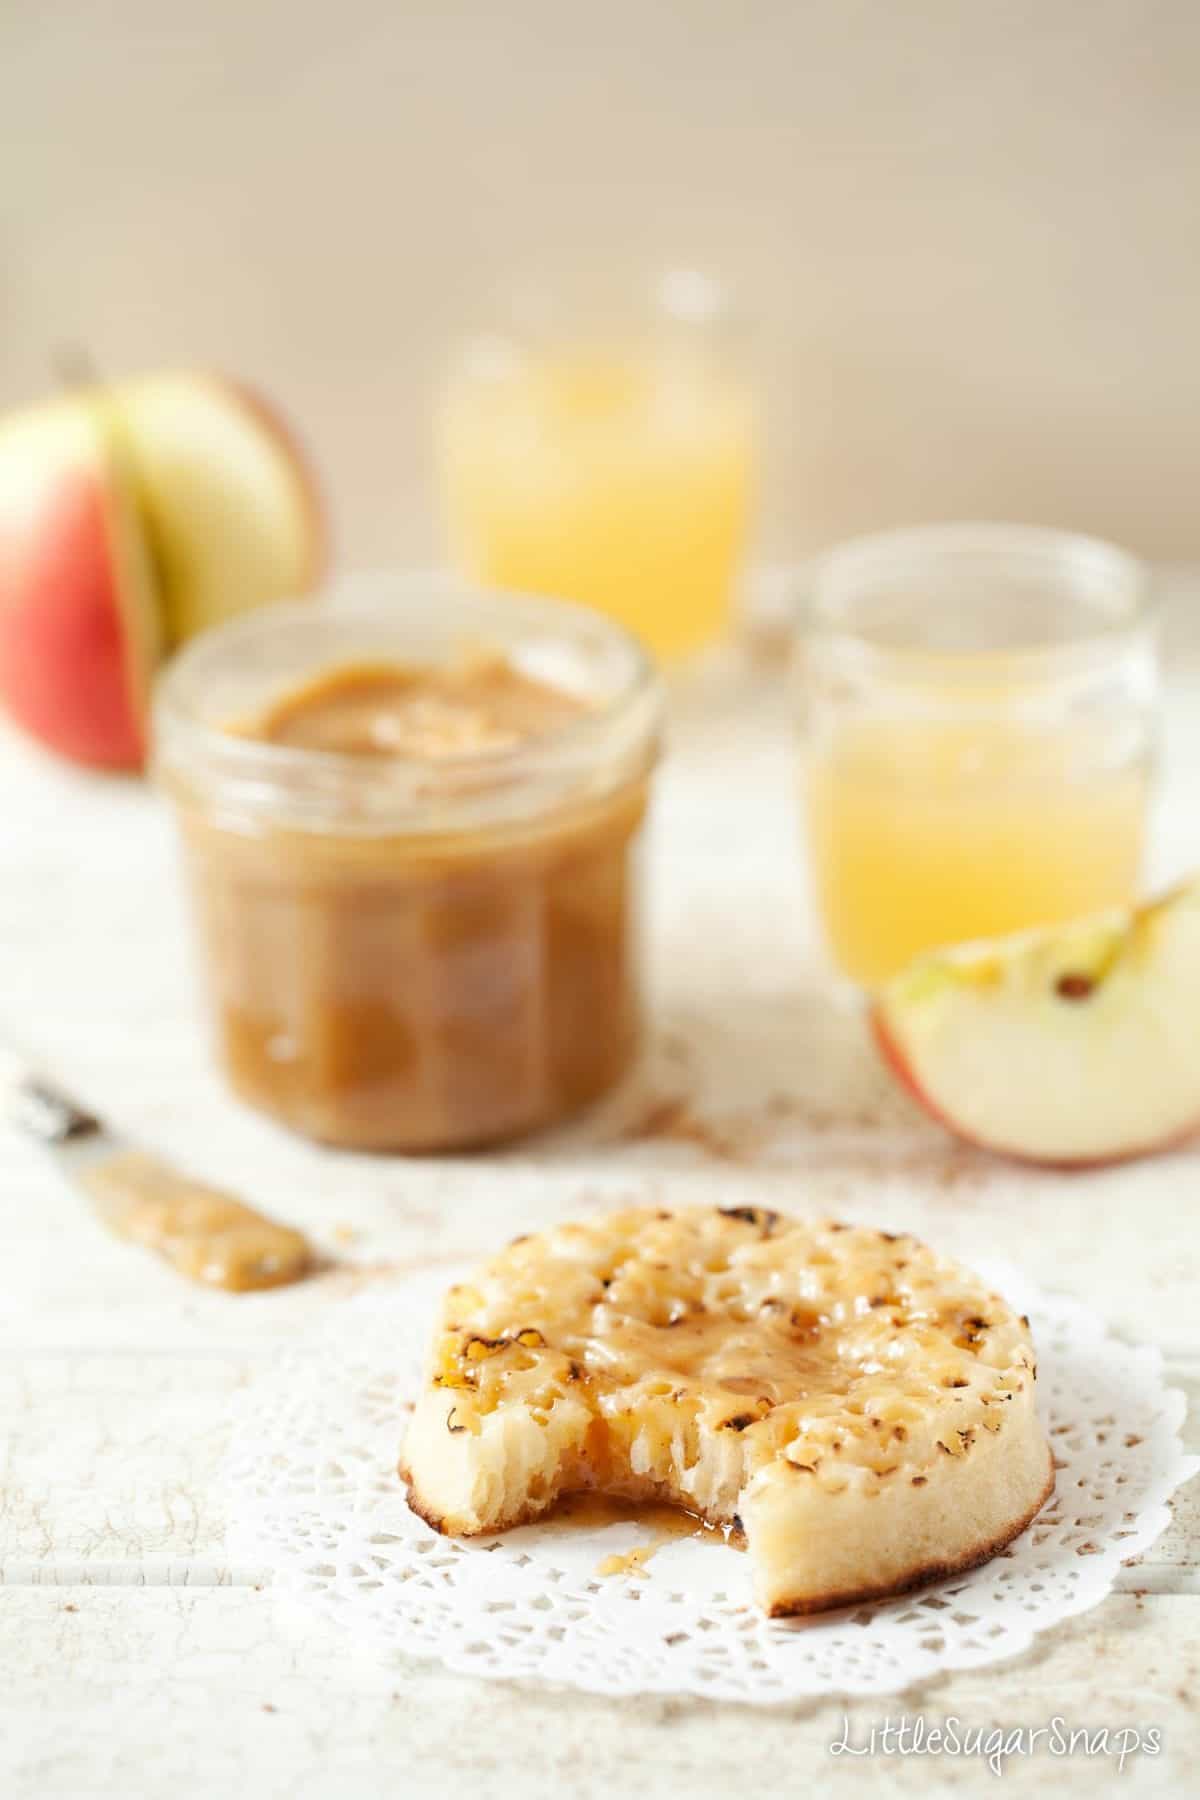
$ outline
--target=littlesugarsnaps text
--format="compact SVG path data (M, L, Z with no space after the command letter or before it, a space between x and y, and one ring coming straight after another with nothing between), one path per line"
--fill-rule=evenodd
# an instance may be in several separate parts
M974 1758L984 1762L994 1776L1002 1777L1010 1760L1040 1755L1105 1759L1120 1775L1131 1757L1160 1755L1164 1736L1159 1726L1134 1724L1072 1724L1058 1715L1041 1725L970 1724L955 1715L929 1721L923 1714L904 1714L855 1728L844 1714L840 1732L827 1747L832 1756L871 1757L881 1756Z

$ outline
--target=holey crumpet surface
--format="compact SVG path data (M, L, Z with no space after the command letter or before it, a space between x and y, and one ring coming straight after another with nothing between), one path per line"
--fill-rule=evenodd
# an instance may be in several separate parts
M1054 1486L1051 1457L1035 1408L1035 1360L1028 1324L982 1282L913 1239L832 1222L800 1223L759 1207L625 1210L516 1240L473 1278L446 1293L400 1465L414 1509L440 1532L467 1536L504 1530L542 1516L565 1494L592 1489L638 1501L674 1504L745 1538L760 1604L772 1616L807 1613L896 1593L986 1560L1026 1527Z

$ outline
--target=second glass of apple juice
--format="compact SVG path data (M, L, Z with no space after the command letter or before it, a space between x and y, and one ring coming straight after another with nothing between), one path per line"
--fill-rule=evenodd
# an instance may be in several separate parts
M866 538L834 551L818 565L799 661L804 711L806 831L818 907L834 961L853 982L870 990L926 949L1066 919L1133 899L1142 851L1158 692L1157 632L1146 570L1136 559L1098 540L1029 527L982 524L929 527Z
M726 622L744 547L753 476L754 422L749 390L734 354L720 286L697 274L679 271L660 282L652 305L631 318L626 304L565 304L543 293L498 329L465 345L446 384L436 419L436 444L443 509L455 560L471 578L496 586L587 603L633 630L659 655L669 658L701 646L720 633Z

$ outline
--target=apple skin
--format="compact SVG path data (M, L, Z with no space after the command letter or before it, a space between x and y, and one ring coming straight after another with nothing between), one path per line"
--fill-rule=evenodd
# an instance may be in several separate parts
M0 422L0 701L24 730L54 752L98 768L135 769L145 764L149 688L161 658L192 635L246 608L305 593L318 581L326 558L326 530L317 484L291 433L264 399L237 382L209 372L185 371L79 390Z
M15 722L44 745L72 759L101 769L135 769L145 755L144 715L150 677L160 647L149 569L120 447L99 408L88 403L71 410L53 409L22 430L19 422L0 437L0 691Z
M16 721L32 735L82 763L118 768L136 767L142 762L145 748L141 722L126 668L124 636L108 550L103 497L95 482L78 473L60 476L48 493L23 576L12 582L0 636L0 684Z
M927 1115L958 1139L972 1147L1023 1165L1054 1172L1082 1174L1117 1166L1152 1155L1168 1153L1184 1146L1200 1135L1200 1117L1163 1140L1111 1151L1102 1155L1054 1158L1033 1155L999 1143L990 1143L964 1130L931 1100L916 1079L905 1057L888 1029L880 1008L873 1004L869 1016L872 1035L883 1060L900 1084Z

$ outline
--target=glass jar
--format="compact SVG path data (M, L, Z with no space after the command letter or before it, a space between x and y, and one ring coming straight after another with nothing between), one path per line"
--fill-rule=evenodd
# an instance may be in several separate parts
M308 1136L330 1144L370 1150L441 1150L496 1142L561 1118L598 1097L626 1071L638 1041L639 991L636 946L637 852L660 725L659 681L638 645L617 627L579 607L475 591L434 580L376 580L330 600L268 607L196 640L173 661L158 691L154 717L156 771L177 812L225 1071L238 1096ZM479 649L585 705L547 734L432 759L409 753L366 755L273 742L245 733L244 722L330 672L360 666L430 670Z
M819 562L801 644L808 847L818 907L835 961L851 980L870 989L927 948L1067 919L1134 898L1142 849L1158 695L1157 631L1146 571L1134 558L1098 540L1041 529L997 524L962 524L887 533L848 544Z
M660 281L648 309L578 295L573 303L545 290L533 290L462 348L448 377L436 415L435 436L442 506L454 560L473 578L490 584L581 601L614 616L664 657L682 655L712 640L725 628L744 551L754 474L756 429L748 382L733 344L721 286L696 272L677 271Z

